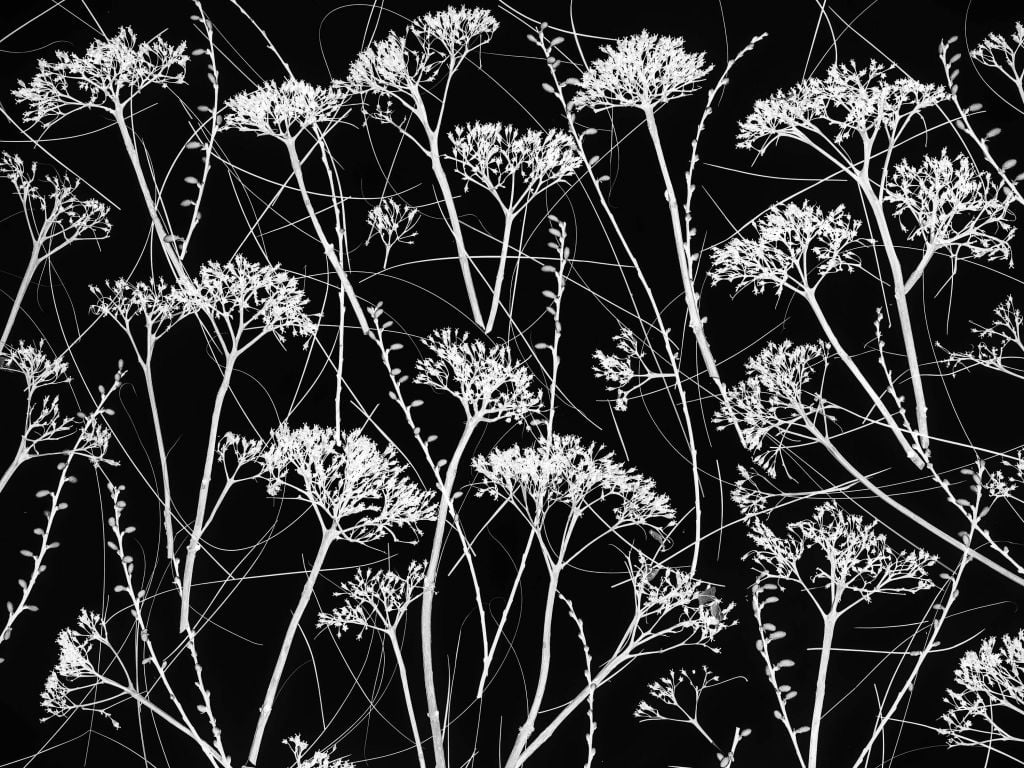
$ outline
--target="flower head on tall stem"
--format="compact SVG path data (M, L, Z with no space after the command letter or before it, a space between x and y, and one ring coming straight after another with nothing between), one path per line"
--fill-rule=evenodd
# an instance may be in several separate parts
M521 422L540 407L541 397L537 390L531 389L534 379L524 364L513 362L510 349L506 344L487 345L480 341L469 341L468 336L447 328L434 331L424 341L434 356L417 360L415 382L453 395L462 404L467 416L489 422L505 421Z
M323 612L319 614L317 626L334 628L340 633L352 627L358 629L357 638L361 639L365 631L394 632L411 605L420 596L425 570L425 562L415 561L409 565L407 572L403 575L390 570L370 569L359 569L352 580L342 584L335 596L345 598L342 606L327 613Z
M266 82L253 90L237 94L226 101L226 127L290 141L303 132L318 124L328 124L339 120L348 102L348 95L344 87L336 82L328 86L318 86L290 77L281 83Z
M386 198L369 210L367 217L367 223L370 233L367 239L367 244L375 237L380 239L387 252L396 245L412 245L417 234L415 227L420 215L418 209L399 202L393 198Z
M989 325L976 324L972 330L980 340L970 349L963 352L951 352L943 362L952 367L954 372L975 367L984 367L1024 379L1024 369L1019 362L1024 355L1024 314L1016 306L1012 294L1002 301L994 310L994 318Z
M115 36L93 41L82 56L57 50L54 61L39 60L37 72L28 83L19 81L19 87L13 91L15 99L28 105L23 118L30 123L39 123L47 127L75 111L85 108L100 108L109 111L122 108L146 88L153 85L164 87L184 83L186 61L185 44L171 45L158 36L140 43L131 27L122 27Z
M803 204L789 203L776 205L754 223L756 238L736 236L723 245L712 250L710 275L713 283L734 282L738 289L751 288L756 295L772 287L778 295L786 288L798 291L817 283L811 276L815 269L819 278L838 272L851 271L860 263L851 248L858 242L857 233L861 225L840 206L827 213L806 200Z
M337 539L365 544L385 537L398 538L399 529L406 528L419 535L419 525L436 519L436 509L430 493L421 490L403 475L406 468L397 458L396 450L390 445L380 449L375 442L358 431L344 432L340 436L331 428L309 425L293 428L284 423L264 442L246 440L230 434L223 439L222 458L226 449L234 449L241 461L256 460L261 468L261 475L267 482L268 493L306 502L314 508L324 529Z
M106 284L105 290L95 286L89 287L96 298L96 303L92 305L91 311L98 316L112 319L120 326L127 330L134 319L141 318L156 337L160 336L182 319L197 311L197 302L185 301L185 293L170 286L162 279L134 283L121 278Z
M940 104L950 97L946 89L905 77L890 80L888 67L872 60L862 69L852 62L831 65L825 77L806 78L793 87L756 102L752 113L741 122L738 135L738 146L761 153L781 138L800 138L820 131L838 145L855 133L869 135L878 130L884 130L891 140L897 137L911 118L924 109Z
M988 173L979 170L973 161L963 154L951 159L944 148L940 156L926 156L917 167L904 160L895 165L887 187L886 199L893 205L905 231L911 239L921 240L927 248L946 253L952 259L968 259L1005 260L1012 266L1011 240L1014 233L1012 206L1014 199L1012 193Z
M618 39L613 45L601 46L602 57L591 63L580 79L579 88L569 104L575 110L590 109L597 112L619 107L631 107L645 109L657 108L671 101L694 93L713 67L706 64L704 52L692 53L685 50L683 38L651 34L645 30L638 34Z

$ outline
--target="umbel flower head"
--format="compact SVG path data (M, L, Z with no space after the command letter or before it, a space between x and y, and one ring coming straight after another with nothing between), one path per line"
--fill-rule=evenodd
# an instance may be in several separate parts
M369 210L367 221L370 232L367 243L374 237L378 237L384 244L387 250L399 244L412 244L416 235L415 226L420 214L418 209L398 202L393 198L386 198Z
M316 86L294 78L289 78L280 84L269 82L264 83L254 90L237 94L226 101L225 106L228 112L225 123L227 127L277 138L288 141L315 125L339 120L347 101L347 92L337 83L327 86Z
M77 620L77 628L66 628L59 633L56 641L59 651L57 664L47 678L41 696L41 704L46 716L43 721L53 718L66 718L77 710L84 710L107 717L115 728L120 727L108 712L112 700L99 696L100 702L94 701L96 695L90 695L100 682L100 676L89 655L97 643L104 645L109 644L105 622L99 614L82 609Z
M27 105L23 118L30 123L39 123L48 127L78 109L95 107L110 111L121 109L144 89L152 85L166 86L184 83L186 61L185 44L171 45L158 36L140 43L132 29L122 27L114 37L93 41L82 56L57 50L53 62L39 60L37 72L27 84L21 81L13 93L17 100Z
M1019 378L1024 378L1021 361L1024 356L1024 314L1017 307L1011 294L997 306L994 312L994 319L989 326L977 326L972 330L981 339L973 348L965 352L953 352L944 362L953 367L954 371L979 366L1007 373Z
M421 85L432 82L444 65L454 71L471 52L489 42L499 24L489 11L461 6L425 15L414 19L402 35L392 32L360 53L350 66L345 83L353 93L362 96L370 95L385 99L411 96ZM385 108L379 116L389 114Z
M590 109L597 112L619 107L651 109L661 106L672 100L692 94L713 67L706 64L705 53L691 53L685 50L683 38L655 35L645 30L638 34L618 39L613 45L601 46L602 57L591 63L580 79L579 87L570 104L574 110Z
M1024 46L1024 24L1016 21L1014 30L1008 41L1004 35L990 32L979 45L970 51L971 58L985 66L996 69L1015 82L1019 81L1021 66L1016 59Z
M627 408L631 390L629 386L635 378L642 378L638 370L643 364L639 338L628 328L620 327L620 331L614 337L617 353L611 355L597 349L593 354L594 362L592 369L597 377L607 382L606 390L616 394L614 409L623 413Z
M32 239L40 244L40 254L44 259L76 240L99 240L107 237L111 229L109 219L109 206L93 198L81 199L76 193L80 181L65 175L47 175L45 179L47 190L41 189L36 182L37 166L34 162L28 170L19 156L3 152L0 156L0 175L10 181L21 203Z
M142 281L135 283L120 278L112 283L108 282L103 290L96 286L89 287L98 301L90 309L97 316L109 318L127 330L135 318L142 318L149 332L156 336L160 336L180 320L195 311L195 302L184 302L185 293L180 289L170 287L163 279Z
M989 174L979 170L971 159L962 154L953 160L944 148L939 156L925 156L919 166L913 166L904 159L895 166L887 186L886 198L895 208L905 231L913 239L921 240L926 248L945 253L952 258L1000 260L1012 261L1010 241L1014 233L1011 192Z
M334 748L330 747L323 750L310 750L310 745L297 734L282 740L284 744L290 748L293 754L293 768L356 768L355 763L346 758L332 757Z
M585 443L577 436L555 434L551 439L541 439L537 445L527 448L520 446L495 450L488 454L475 457L472 463L480 477L481 487L479 493L516 504L524 496L535 500L542 506L565 504L578 511L609 500L614 506L615 525L662 529L675 522L676 514L667 495L658 493L652 480L616 461L599 446Z
M469 183L473 183L490 192L502 203L499 191L508 188L512 198L504 206L515 212L522 208L531 199L551 187L570 179L583 162L571 138L565 131L554 129L545 132L534 130L521 131L509 125L476 122L468 125L458 126L448 135L453 147L449 156L454 162L457 172Z
M335 596L345 598L342 606L327 613L319 613L317 627L334 627L339 633L354 627L358 629L357 639L361 639L365 631L394 632L411 605L420 596L425 570L425 562L415 561L409 565L405 576L390 570L372 569L359 569L353 579L342 584Z
M20 372L26 381L26 390L33 391L44 386L49 386L67 382L68 363L60 356L53 358L42 351L42 340L32 345L19 341L17 347L11 346L0 349L0 369Z
M856 244L860 222L855 220L840 206L827 213L806 200L803 204L789 203L776 205L754 223L756 238L737 236L711 252L711 276L713 284L729 281L737 284L737 289L752 288L757 295L772 287L778 295L785 288L799 292L814 286L826 275L843 271L851 271L859 263L851 248ZM818 280L811 278L816 268Z
M721 430L737 423L745 447L754 453L754 461L772 477L776 475L778 459L792 444L799 444L807 434L805 420L810 421L827 411L827 404L819 397L812 403L804 403L805 392L818 366L828 358L825 342L797 345L788 340L781 343L771 343L746 363L748 378L725 390L723 407L713 417Z
M951 746L985 746L995 742L1020 742L1021 736L1013 721L1018 720L1024 703L1024 629L1013 635L985 638L977 651L971 650L963 655L954 674L955 687L947 690L945 698L948 710L942 717L946 727L941 730Z
M874 596L912 594L935 586L927 574L927 569L935 564L937 558L922 550L907 552L895 550L888 545L885 534L875 532L875 522L845 511L832 501L817 507L814 517L789 524L785 535L777 535L758 517L749 519L749 536L754 543L754 549L747 555L761 579L802 581L798 569L802 556L815 550L827 562L827 568L816 566L809 583L827 589L832 596L832 604L842 611L858 602L869 602ZM843 606L840 601L847 595L854 601Z
M235 449L242 458L254 458L261 466L261 474L267 481L268 493L306 502L316 510L325 531L330 531L335 538L353 542L368 543L389 536L397 538L399 528L408 528L418 535L420 523L432 521L436 515L431 494L421 490L403 475L405 468L390 445L382 449L371 439L358 431L344 432L339 436L330 428L306 425L295 428L282 424L265 443L244 440L234 435L224 436L226 447Z
M540 406L540 393L530 388L534 379L524 364L513 362L510 349L506 344L486 345L480 341L469 341L467 336L447 328L433 331L424 341L434 356L417 360L415 382L453 395L462 405L467 417L489 422L503 421L520 422Z
M213 319L227 322L239 336L247 330L255 330L261 335L268 332L280 337L288 333L297 336L308 336L315 332L315 325L303 309L308 301L300 287L297 278L276 266L256 263L236 254L228 263L208 262L201 266L198 279L180 288L179 301L184 311L202 313Z
M868 137L876 131L883 131L891 140L896 138L913 117L925 109L939 104L948 98L948 92L940 86L925 84L910 78L889 79L888 68L873 60L862 70L853 61L831 66L824 78L810 77L788 89L756 102L752 113L740 123L737 146L762 152L781 138L807 139L819 132L836 143L841 143L855 133Z

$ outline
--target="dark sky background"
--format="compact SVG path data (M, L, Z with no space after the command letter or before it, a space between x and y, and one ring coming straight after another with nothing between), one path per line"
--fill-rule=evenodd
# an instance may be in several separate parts
M695 211L698 244L714 245L763 209L807 184L768 176L816 177L822 165L794 144L781 144L760 160L735 147L736 124L756 101L833 59L829 29L815 30L820 11L815 1L577 3L524 0L514 5L523 15L595 36L622 36L644 30L685 37L691 50L704 50L717 69L759 32L770 36L737 66L702 138ZM0 765L68 766L133 764L134 757L112 741L138 742L128 709L120 735L81 714L67 724L40 723L39 693L57 654L52 639L82 608L118 607L99 486L82 466L36 598L41 610L20 620L0 666ZM701 705L715 738L728 743L734 726L754 729L740 749L738 765L795 765L754 645L745 539L736 526L705 553L701 575L733 602L739 624L721 635L721 654L687 651L639 663L597 695L597 766L715 766L714 753L684 725L638 723L631 714L649 682L674 667L707 664L723 677L746 677L712 692ZM583 191L549 197L553 213L568 221L576 265L563 310L562 388L586 419L565 405L557 418L558 429L603 442L657 482L682 511L692 503L688 469L678 456L683 440L664 396L652 396L615 421L589 365L594 348L610 349L619 322L612 307L628 298L594 209ZM234 633L211 627L200 642L229 752L240 757L301 580L272 574L298 570L316 548L315 526L267 500L260 486L240 488L208 539L230 561L255 544L262 553L253 575L271 574L236 586L217 621ZM90 324L88 286L121 276L146 276L148 219L115 132L88 114L59 124L45 147L115 203L112 237L99 246L79 245L42 273L16 329L15 338L47 338L58 350ZM906 2L829 2L841 59L889 58L918 80L941 82L938 42L956 34L973 46L990 30L1009 34L1016 19L1014 3ZM376 641L331 638L312 629L315 609L333 606L331 583L378 554L338 546L303 627L317 655L315 672L303 643L297 643L260 764L288 764L282 737L319 730L321 700L329 715L352 685L351 669L372 683L381 649ZM452 250L442 221L427 215L414 248L392 252L392 269L381 272L379 247L357 247L352 257L360 297L383 305L399 333L418 337L444 324L471 329L455 263L429 261ZM654 155L634 113L615 115L616 150L605 163L612 203L675 331L684 326L676 260ZM556 102L540 88L548 75L517 19L485 0L503 26L483 54L483 74L467 66L457 78L447 124L499 119L524 127L562 125ZM216 372L197 326L185 323L160 346L157 373L179 505L194 498ZM367 38L368 5L305 0L282 3L243 1L300 77L317 83L342 75ZM813 319L799 306L705 286L702 309L727 382L743 376L742 362L767 339L814 340ZM0 48L5 93L56 48L82 51L94 35L83 25L81 0L56 4L36 1L0 7ZM151 435L141 377L131 363L114 422L123 441L116 481L125 483L140 569L169 584L156 542L158 511L126 454L148 472ZM964 428L989 447L1004 449L1018 442L1021 422L1012 387L992 374L956 378L949 391L956 408L936 396L935 430L957 435ZM523 678L533 681L541 579L524 584L525 606L515 618L522 657L507 657L480 717L476 766L490 766L518 723ZM228 412L224 430L268 432L299 383L300 346L266 343L245 362ZM956 279L953 304L941 289L943 264L913 301L916 313L927 312L931 337L955 349L968 343L968 321L984 319L1008 290L1004 277L969 268ZM980 755L947 751L933 727L959 652L934 656L919 681L896 751L897 767L981 764ZM217 28L223 96L251 87L250 77L279 78L283 75L257 33L226 0L213 0L204 6ZM192 60L188 87L141 99L137 127L162 177L189 130L177 97L194 106L209 100L202 60ZM0 600L11 599L26 561L17 555L40 520L33 492L53 479L52 466L21 473L0 501ZM215 168L190 263L260 252L246 236L234 186L221 166ZM385 126L341 128L331 139L351 195L379 197L396 134ZM205 45L191 24L192 2L90 2L89 9L109 33L130 24L138 34ZM970 572L961 607L982 607L951 623L945 643L1019 628L1016 593L977 568ZM825 720L823 766L850 764L871 724L873 685L887 683L884 666ZM98 323L76 344L73 370L81 403L131 353L118 328ZM270 139L224 132L220 147L255 193L269 195L274 182L288 177L286 156ZM397 435L405 426L383 393L387 383L372 344L351 332L347 360L351 391ZM628 607L628 599L600 574L569 583L599 656ZM859 276L825 294L839 333L859 350L870 341L878 291ZM319 248L307 234L278 224L301 216L298 197L285 195L262 243L274 260L301 273L320 269ZM810 607L791 594L774 619L790 631L799 701L809 710L816 659ZM749 463L730 432L719 433L708 423L701 447L713 519L734 520L737 508L710 483L716 473L729 484L739 463ZM362 705L349 702L328 731L356 761L392 750L395 736L377 715L352 724ZM680 189L696 121L704 104L703 94L662 109L658 122ZM535 261L521 266L516 316L529 344L550 340L541 292L552 282ZM10 296L18 285L27 245L13 197L0 198L0 290ZM983 101L988 111L980 123L1003 126L997 157L1013 157L1021 120L993 96L964 60L964 102ZM437 619L447 648L478 641L459 583L443 585ZM530 766L583 765L585 721L577 715ZM510 524L482 544L483 585L500 595L511 577L502 550L520 534ZM432 195L427 161L403 148L392 183L420 203ZM552 701L582 684L575 634L567 620L559 628L565 665L556 668ZM912 599L877 603L851 623L878 626L917 619L928 603ZM454 402L420 391L429 428L453 443L461 415ZM331 377L317 383L292 420L328 423L333 416ZM198 164L187 154L167 177L166 197L172 218L188 214L176 206ZM177 602L171 593L155 603L153 623L163 648L174 642ZM392 4L372 38L442 4L411 1ZM848 655L835 668L835 691L852 686L878 659ZM20 422L19 380L0 378L1 426ZM867 436L855 446L866 468L883 469L899 458ZM906 149L908 158L960 146L953 130L942 130ZM456 727L452 748L469 757L479 711L471 707ZM530 253L545 256L546 226L541 202L528 215ZM171 736L156 764L198 765L196 752ZM823 187L806 194L822 204L859 204L848 185ZM45 163L9 122L0 131L3 148ZM473 448L473 454L526 437L495 425ZM890 629L841 637L841 643L885 647L897 637ZM595 152L609 142L608 119L590 116ZM403 723L401 700L393 680L381 708ZM420 693L416 632L406 642L415 692ZM469 195L465 208L493 228L486 200ZM482 521L493 510L485 501L469 500L467 513ZM367 765L415 765L411 751ZM399 564L426 553L425 544L396 551ZM8 93L0 103L12 118L21 112ZM16 437L4 426L0 444L4 456ZM417 356L411 343L401 354L408 370ZM354 244L365 239L357 203ZM360 426L357 410L347 407L347 426ZM956 523L939 510L936 518L953 532ZM947 468L965 456L941 456ZM394 674L389 658L379 674Z

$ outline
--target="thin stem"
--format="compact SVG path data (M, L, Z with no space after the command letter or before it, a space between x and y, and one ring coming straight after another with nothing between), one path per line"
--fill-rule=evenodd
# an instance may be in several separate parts
M386 633L391 643L395 655L404 697L418 759L419 768L426 768L426 762L418 727L415 709L413 704L407 670L397 636L393 627L389 628Z
M485 328L485 333L492 333L500 300L505 273L512 227L514 222L514 211L508 210L505 214L498 268L494 284L491 302Z
M4 349L13 329L16 319L35 273L42 260L39 256L40 243L38 239L34 244L29 262L20 284L7 318L0 340L0 352Z
M253 735L247 761L247 766L256 766L262 742L288 657L301 619L312 597L315 583L321 571L330 547L334 540L335 527L331 526L323 535L317 554L309 571L297 605L286 630L270 681L266 690L257 725Z
M810 742L808 748L807 768L817 768L820 731L826 688L826 682L836 623L839 615L833 606L832 610L825 615L820 654L816 682L815 693L810 730Z
M179 621L179 632L185 632L188 625L191 590L196 556L200 548L200 539L203 533L220 421L224 403L230 387L230 382L237 357L237 351L233 350L227 355L220 387L216 394L211 418L202 478L197 505L197 511L186 556Z

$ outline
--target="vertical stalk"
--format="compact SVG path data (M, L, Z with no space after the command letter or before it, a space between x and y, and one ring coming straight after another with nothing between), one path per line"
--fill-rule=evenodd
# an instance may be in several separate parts
M174 553L174 535L172 521L171 494L167 454L162 431L162 427L157 405L154 380L152 372L153 340L147 327L147 346L145 359L141 360L144 378L156 439L161 471L163 519L166 542L166 553L169 561L176 572L177 568Z
M204 465L197 506L197 511L186 556L182 592L181 609L179 619L179 632L185 632L188 626L190 597L195 561L199 548L204 525L219 427L224 402L229 391L231 378L238 354L237 345L227 355L221 384L216 394L211 419Z
M500 300L502 287L505 273L512 227L514 220L514 215L512 211L506 211L497 274L495 280L490 307L485 328L485 333L492 333Z
M426 768L426 762L418 727L415 710L412 700L409 680L400 645L394 628L390 628L386 633L391 643L395 655L407 711L417 754L419 768Z
M925 399L919 361L906 296L906 290L902 267L898 258L880 201L872 188L865 169L858 177L858 184L870 207L878 228L893 278L893 293L899 319L915 401L916 420L922 448L926 452L929 444L929 437L927 421L927 404Z
M266 690L257 725L252 738L246 765L256 766L262 742L288 657L301 619L312 597L314 586L321 571L330 547L334 540L335 526L331 525L324 533L318 550L284 636L270 681Z
M467 422L449 463L441 493L431 550L424 578L421 611L421 649L425 690L428 708L428 719L430 724L435 768L445 768L446 761L434 673L432 625L434 595L444 535L451 503L452 492L458 469L472 434L480 422L478 416L471 416Z
M714 382L721 388L721 379L704 330L695 289L691 258L685 244L678 202L665 157L652 106L643 108L648 130L655 150L665 189L665 196L668 204L672 225L674 240L682 278L685 302L688 314L688 322L707 370Z
M817 768L820 729L826 689L826 682L835 628L839 616L834 607L824 616L824 623L821 654L819 660L812 717L810 728L810 741L808 749L807 768Z
M18 314L27 292L28 288L37 269L42 260L39 256L40 244L38 239L34 244L29 262L20 284L9 313L0 339L0 351L4 350L12 331Z

